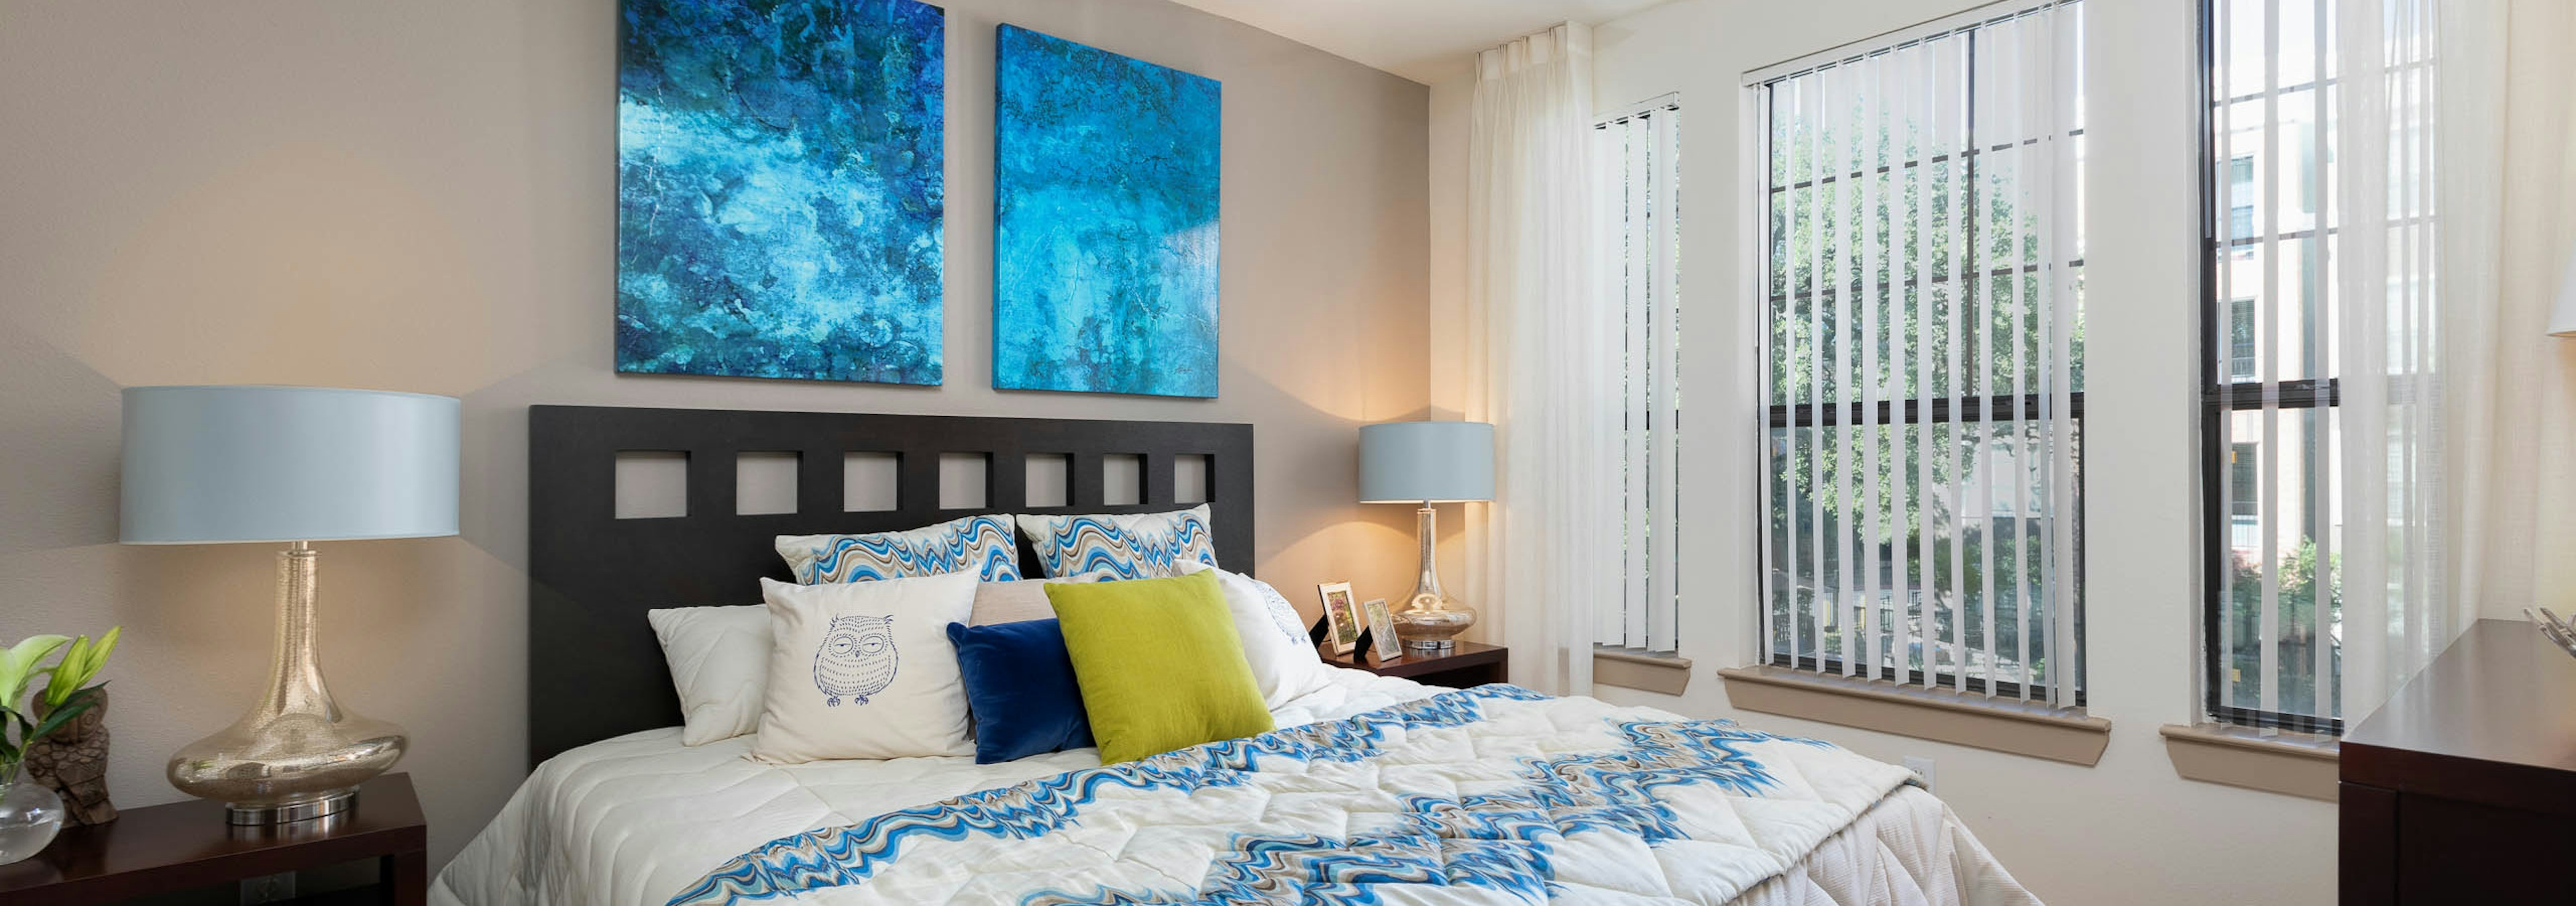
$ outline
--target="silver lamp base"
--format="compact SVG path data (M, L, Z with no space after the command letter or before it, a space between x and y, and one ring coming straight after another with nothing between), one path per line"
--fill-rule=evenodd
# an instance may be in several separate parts
M1402 608L1390 616L1408 650L1434 652L1455 650L1454 637L1474 625L1477 619L1476 611L1442 593L1436 570L1435 540L1436 534L1436 512L1427 504L1417 511L1420 563L1417 586Z
M327 794L318 799L273 805L247 805L227 804L227 824L240 826L283 824L316 820L340 814L354 805L356 798L355 790Z
M407 749L407 738L397 725L352 714L332 700L319 667L313 625L317 553L300 541L281 554L277 599L276 646L271 678L259 706L227 728L178 750L167 765L168 780L184 793L227 803L228 824L267 825L313 820L342 812L353 803L356 787L393 766Z

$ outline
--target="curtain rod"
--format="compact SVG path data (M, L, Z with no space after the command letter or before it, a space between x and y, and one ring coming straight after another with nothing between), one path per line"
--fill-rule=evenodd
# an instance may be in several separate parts
M1874 55L1921 43L2058 6L2072 5L2082 0L1998 0L1977 7L1882 33L1745 72L1740 84L1751 87L1792 78L1830 67L1856 61Z
M1651 115L1654 111L1667 110L1679 110L1679 92L1668 92L1652 98L1626 106L1613 113L1597 117L1593 125L1596 129L1631 119Z

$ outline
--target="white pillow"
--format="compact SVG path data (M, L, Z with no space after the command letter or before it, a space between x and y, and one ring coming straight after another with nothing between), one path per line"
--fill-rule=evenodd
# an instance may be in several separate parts
M968 702L946 625L969 620L979 577L970 573L805 586L762 579L773 641L763 711L751 756L776 764L828 759L881 759L920 756L972 756Z
M663 649L684 714L683 745L694 746L751 733L758 728L767 680L772 643L769 613L762 605L686 607L648 611L647 617Z
M1293 607L1274 588L1259 580L1221 569L1215 570L1244 649L1245 656L1267 706L1275 710L1292 700L1325 687L1331 676ZM1191 562L1180 567L1183 575L1213 568Z

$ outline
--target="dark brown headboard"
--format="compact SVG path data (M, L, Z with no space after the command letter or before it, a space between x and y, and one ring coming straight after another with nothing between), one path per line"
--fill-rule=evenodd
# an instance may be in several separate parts
M530 410L529 746L531 766L568 748L642 729L677 725L682 719L668 670L644 613L664 607L758 603L758 577L790 578L771 541L779 534L859 533L910 529L978 513L1134 513L1174 510L1174 459L1185 454L1207 456L1207 492L1219 562L1247 571L1253 559L1253 427L1233 424L557 406L533 406ZM617 519L615 462L621 451L674 451L687 454L686 516ZM735 469L737 453L798 452L797 513L737 515ZM843 512L843 461L848 453L891 453L898 457L896 510ZM939 508L940 457L947 453L987 454L985 508ZM1066 507L1026 507L1026 460L1030 454L1067 454ZM1144 459L1141 504L1104 506L1103 457L1131 453ZM1024 538L1021 557L1026 575L1037 576Z

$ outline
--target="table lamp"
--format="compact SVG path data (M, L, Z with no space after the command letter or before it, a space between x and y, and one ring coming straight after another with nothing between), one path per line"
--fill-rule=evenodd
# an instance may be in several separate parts
M1416 421L1370 425L1361 427L1361 503L1403 503L1417 505L1420 564L1417 586L1406 603L1391 616L1399 635L1410 649L1435 651L1455 649L1454 636L1475 624L1477 612L1442 593L1436 570L1436 514L1431 504L1441 502L1488 501L1494 498L1495 468L1493 425L1480 422L1448 421Z
M123 390L121 541L130 544L270 543L287 545L278 560L274 662L260 703L232 726L178 750L166 768L171 784L190 795L224 801L231 825L277 825L337 814L353 801L356 787L394 765L408 743L399 726L355 714L333 701L319 667L314 626L317 555L310 541L450 536L457 533L461 406L456 398L376 391L266 386L163 386Z

